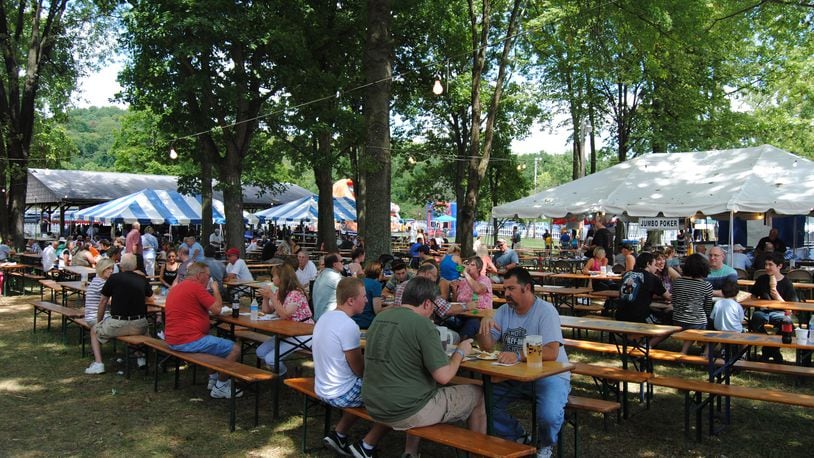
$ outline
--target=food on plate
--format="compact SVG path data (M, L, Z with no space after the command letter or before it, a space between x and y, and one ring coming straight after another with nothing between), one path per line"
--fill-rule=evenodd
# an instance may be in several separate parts
M494 351L490 352L480 351L475 354L475 357L482 360L497 360L498 357L500 352L498 351Z

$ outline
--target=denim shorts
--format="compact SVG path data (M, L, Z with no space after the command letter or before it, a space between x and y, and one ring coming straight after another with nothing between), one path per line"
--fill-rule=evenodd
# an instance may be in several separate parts
M231 353L234 343L230 340L217 337L211 335L207 335L197 340L186 344L174 345L170 345L171 349L176 351L192 353L204 353L222 357L226 357Z

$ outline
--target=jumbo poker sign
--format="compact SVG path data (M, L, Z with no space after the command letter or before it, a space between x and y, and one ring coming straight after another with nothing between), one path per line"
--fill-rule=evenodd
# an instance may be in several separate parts
M640 227L649 231L662 230L678 230L681 228L679 218L639 218L639 225Z

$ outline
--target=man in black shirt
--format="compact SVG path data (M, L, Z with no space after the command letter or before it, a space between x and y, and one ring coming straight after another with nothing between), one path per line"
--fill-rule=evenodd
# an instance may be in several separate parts
M605 252L610 255L614 251L611 249L613 234L605 227L603 219L598 217L594 221L594 225L596 229L591 244L591 248L596 246L604 248ZM587 254L588 258L592 256L592 249L591 249L591 253Z
M784 254L787 248L785 243L779 236L779 232L777 228L772 228L768 236L761 238L756 246L756 250L761 251L765 251L765 247L767 242L771 242L772 243L774 250ZM759 265L757 268L761 268Z
M125 335L142 335L147 333L148 326L146 318L146 297L152 296L152 289L144 276L134 272L137 265L137 259L134 254L128 253L123 256L119 266L121 271L110 276L102 288L97 315L97 324L91 328L91 345L95 360L85 371L86 374L102 374L105 370L101 355L101 343L105 343L113 337ZM110 303L110 317L105 319L105 313L108 303ZM139 358L139 367L145 363L144 358Z

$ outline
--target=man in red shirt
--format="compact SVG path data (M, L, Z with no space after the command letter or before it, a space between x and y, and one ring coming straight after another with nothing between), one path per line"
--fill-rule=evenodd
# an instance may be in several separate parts
M209 268L203 262L195 262L189 266L184 280L170 290L166 300L165 315L165 339L172 350L194 353L206 353L225 358L230 361L237 361L240 355L240 346L229 340L210 335L210 314L221 314L222 300L216 281L211 286L213 292L211 295L207 289L210 278ZM212 398L230 398L232 381L223 374L210 374L208 389ZM236 396L241 396L243 392L236 390Z
M134 222L131 227L131 229L128 233L125 240L125 253L131 253L137 256L137 270L143 273L145 271L143 255L143 248L140 231L140 222Z

